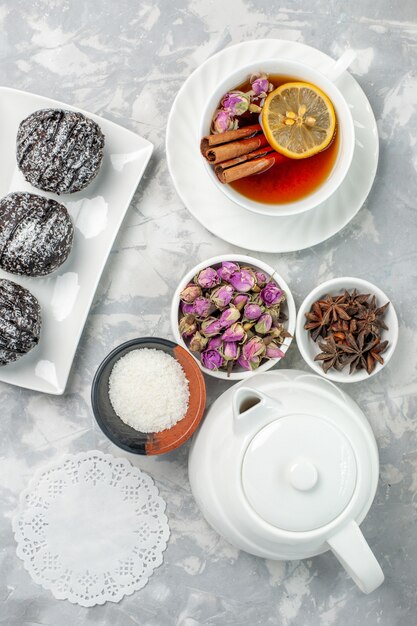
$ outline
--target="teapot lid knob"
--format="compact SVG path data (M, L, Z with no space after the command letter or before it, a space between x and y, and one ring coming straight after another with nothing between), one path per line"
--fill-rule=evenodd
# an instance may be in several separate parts
M309 491L314 488L318 480L318 471L314 464L306 460L302 459L292 464L289 469L289 481L293 488L299 491Z

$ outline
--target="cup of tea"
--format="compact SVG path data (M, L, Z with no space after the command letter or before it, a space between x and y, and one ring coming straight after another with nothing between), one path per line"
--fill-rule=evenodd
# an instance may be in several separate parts
M339 188L346 176L352 161L355 142L354 124L348 102L335 83L354 58L353 51L348 51L324 73L303 63L282 58L270 58L262 59L237 67L224 78L209 97L201 118L200 137L211 134L212 120L222 98L228 92L250 86L249 79L252 75L261 73L266 74L274 89L286 83L307 83L317 88L327 96L333 106L336 119L335 133L329 146L314 156L296 159L281 159L285 162L273 166L268 170L229 184L220 182L212 165L204 158L207 173L215 185L230 199L247 210L264 215L273 216L295 215L313 209L324 202ZM261 115L253 115L251 124L261 122Z

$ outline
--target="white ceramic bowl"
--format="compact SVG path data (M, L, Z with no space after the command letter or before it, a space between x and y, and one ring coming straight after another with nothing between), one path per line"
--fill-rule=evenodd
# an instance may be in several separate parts
M327 94L334 106L338 123L339 144L337 157L331 173L318 189L302 199L290 203L276 204L267 204L254 201L240 194L229 185L220 183L214 172L214 168L204 159L206 170L215 185L232 200L246 209L260 214L272 216L294 215L314 208L330 197L342 183L349 169L353 156L355 140L355 134L352 116L347 101L332 81L320 72L305 64L277 57L257 61L238 67L224 79L207 99L207 104L201 116L200 133L201 138L209 133L212 117L222 96L230 90L243 83L255 72L264 72L268 74L276 74L314 84Z
M252 375L254 372L241 369L234 371L228 375L227 372L219 370L215 371L205 368L202 364L196 353L191 352L179 332L178 323L180 316L180 294L187 284L192 281L193 277L204 268L211 266L217 268L225 261L232 261L261 270L274 279L280 288L284 290L286 294L286 302L283 309L288 317L286 324L286 328L291 335L294 335L296 318L296 310L294 300L290 290L284 279L269 265L252 257L238 254L227 254L210 258L192 268L183 278L180 282L174 294L171 309L171 321L172 331L176 342L187 349L199 364L202 371L207 374L216 378L235 381L244 379ZM273 367L280 359L271 359L266 361L257 368L256 372L260 372L265 371ZM280 347L285 354L292 342L292 337L286 338Z
M301 354L308 365L317 373L326 378L336 382L349 383L365 380L378 373L388 363L394 352L397 344L399 331L398 320L394 307L388 296L380 288L365 280L352 277L341 277L324 282L310 292L301 305L298 312L296 328L296 341ZM303 329L306 321L305 313L309 312L314 302L328 294L333 296L342 294L345 289L351 290L356 288L361 293L368 293L376 296L378 307L390 300L390 304L385 315L384 320L389 329L388 331L382 330L382 340L390 340L387 350L382 354L384 361L383 365L376 363L376 367L369 376L365 370L359 370L350 375L348 366L341 371L331 369L325 374L320 363L313 359L320 351L317 343L312 340L309 331Z

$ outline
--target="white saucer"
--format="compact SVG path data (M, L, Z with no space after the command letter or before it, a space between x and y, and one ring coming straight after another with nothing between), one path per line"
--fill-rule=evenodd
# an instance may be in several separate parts
M225 49L207 60L187 79L177 95L170 113L167 126L166 147L168 165L177 193L193 216L212 233L230 243L246 249L274 253L297 251L318 244L341 230L358 213L370 190L376 173L379 149L376 123L370 104L360 86L347 71L337 81L337 85L349 104L355 125L356 139L352 165L342 185L328 200L313 210L294 216L265 216L249 212L232 201L215 186L206 172L199 148L200 117L207 97L225 77L240 65L245 65L257 59L279 57L300 61L324 72L334 63L333 59L316 49L299 43L276 39L265 39L241 43Z

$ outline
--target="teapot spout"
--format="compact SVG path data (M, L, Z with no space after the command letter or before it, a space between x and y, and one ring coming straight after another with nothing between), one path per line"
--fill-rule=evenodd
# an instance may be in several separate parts
M269 421L268 417L272 418L272 415L276 419L278 413L282 412L281 403L267 395L257 390L243 386L237 388L234 393L232 401L234 422L234 429L238 434L252 431L255 422L258 426L261 421Z

